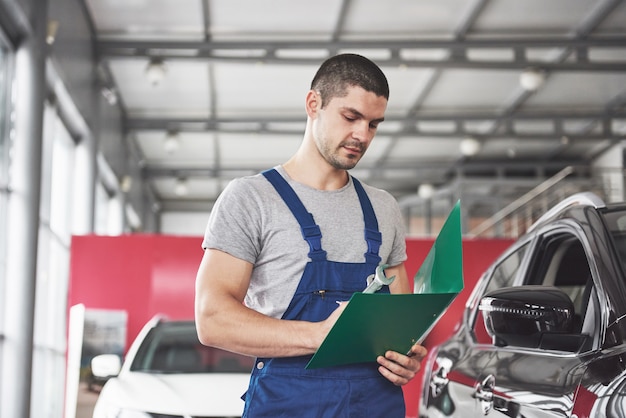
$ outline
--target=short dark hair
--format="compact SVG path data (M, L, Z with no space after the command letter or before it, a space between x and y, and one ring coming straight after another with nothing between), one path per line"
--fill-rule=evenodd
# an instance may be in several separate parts
M311 85L311 89L319 92L321 96L323 108L333 97L342 97L346 95L348 87L353 86L357 86L384 98L388 100L389 96L389 88L387 78L379 67L374 62L363 56L356 54L347 53L334 56L324 61L313 78Z

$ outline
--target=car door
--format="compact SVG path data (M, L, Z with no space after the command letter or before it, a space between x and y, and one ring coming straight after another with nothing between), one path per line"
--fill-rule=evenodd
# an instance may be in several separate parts
M594 322L598 316L587 312L596 308L597 304L590 303L594 287L590 264L593 258L587 256L589 246L582 234L574 228L562 225L555 228L548 228L538 234L524 277L524 285L543 285L557 287L568 295L574 304L575 312L574 330L572 335L563 336L555 347L533 348L512 346L498 347L492 345L488 350L493 353L481 371L474 396L479 399L484 414L493 417L519 417L534 418L571 416L578 386L585 371L584 352L592 349L599 327ZM565 338L571 338L571 347L566 347Z
M505 252L481 277L469 300L460 329L453 337L433 350L428 360L420 408L420 417L460 417L482 416L482 403L475 397L476 386L484 368L495 354L491 347L491 341L481 321L476 321L476 308L479 295L494 289L513 285L518 279L529 245L529 240L519 243Z

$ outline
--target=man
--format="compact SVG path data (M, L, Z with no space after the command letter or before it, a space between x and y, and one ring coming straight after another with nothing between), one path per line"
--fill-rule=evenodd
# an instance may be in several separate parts
M385 292L408 293L410 289L405 268L406 250L403 221L397 202L387 192L361 184L346 172L358 163L373 139L379 124L383 121L389 95L388 83L381 69L365 57L354 54L341 54L326 60L315 75L305 101L307 120L303 141L295 154L283 165L257 175L234 180L223 192L212 210L203 241L205 252L198 271L196 289L196 323L201 343L257 357L245 401L244 417L405 417L402 387L414 377L427 350L419 345L413 346L409 355L389 351L376 362L309 370L304 368L335 322L352 294L365 288L367 279L379 264L388 264L387 275L397 277Z

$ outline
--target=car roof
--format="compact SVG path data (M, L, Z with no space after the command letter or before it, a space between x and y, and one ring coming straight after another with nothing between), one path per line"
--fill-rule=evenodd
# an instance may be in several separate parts
M591 192L581 192L573 195L563 200L554 206L544 214L536 221L533 224L528 230L529 233L533 232L537 227L555 219L566 210L576 206L582 206L593 207L594 209L605 208L606 206L605 202L598 196Z

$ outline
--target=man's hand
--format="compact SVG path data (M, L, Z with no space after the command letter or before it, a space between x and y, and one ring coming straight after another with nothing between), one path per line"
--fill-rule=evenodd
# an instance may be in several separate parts
M426 348L418 344L414 344L411 349L408 355L401 354L393 351L387 351L384 356L378 356L377 361L380 366L378 369L382 375L397 386L401 386L406 384L415 377L421 366L422 359L426 356L427 352Z
M319 324L318 331L320 331L316 333L319 343L318 348L324 340L346 307L348 303L347 301L337 301L338 307L332 312L328 318L315 324Z

